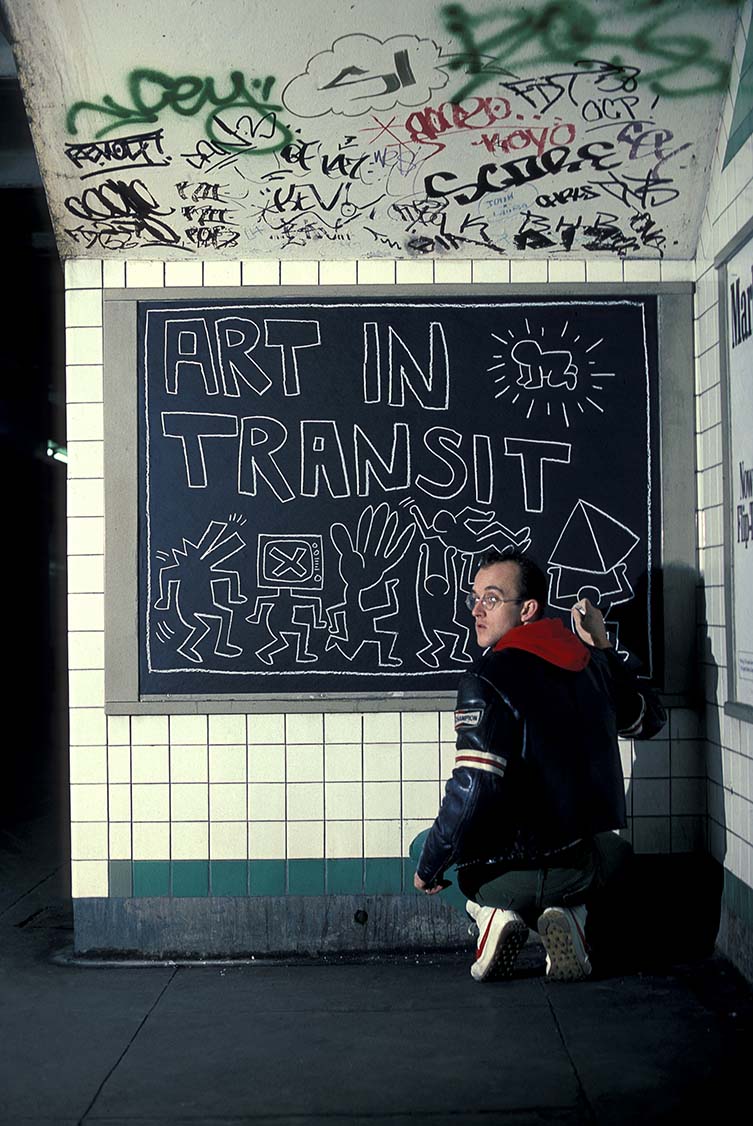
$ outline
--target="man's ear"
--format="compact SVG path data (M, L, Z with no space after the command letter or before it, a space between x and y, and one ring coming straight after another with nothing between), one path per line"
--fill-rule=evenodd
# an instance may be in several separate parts
M521 609L521 623L526 624L531 621L535 620L539 613L539 602L535 599L528 599L523 602Z

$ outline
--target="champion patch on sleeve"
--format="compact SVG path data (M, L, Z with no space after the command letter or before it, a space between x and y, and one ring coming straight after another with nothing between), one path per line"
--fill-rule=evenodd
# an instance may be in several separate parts
M472 728L478 726L483 713L483 709L462 709L455 711L455 731L466 728Z

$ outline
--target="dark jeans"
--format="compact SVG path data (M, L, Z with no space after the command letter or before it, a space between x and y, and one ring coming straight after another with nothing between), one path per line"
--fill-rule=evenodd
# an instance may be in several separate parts
M464 910L466 898L472 898L481 905L499 907L516 911L531 928L535 928L537 919L543 910L551 906L573 906L583 903L590 906L602 890L624 870L632 855L632 847L613 832L606 832L582 842L558 856L558 865L529 869L511 869L497 874L478 888L472 896L465 895L455 883L442 893L443 900L459 910ZM416 837L409 848L411 857L416 863L428 830ZM457 881L457 869L448 869L447 877Z

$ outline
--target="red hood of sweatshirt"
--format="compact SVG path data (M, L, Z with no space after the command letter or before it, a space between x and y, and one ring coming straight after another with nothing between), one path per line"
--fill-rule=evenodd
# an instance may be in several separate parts
M573 633L567 630L560 619L543 618L511 629L493 646L495 652L509 648L520 649L531 653L561 668L571 671L580 671L586 667L590 660L590 650Z

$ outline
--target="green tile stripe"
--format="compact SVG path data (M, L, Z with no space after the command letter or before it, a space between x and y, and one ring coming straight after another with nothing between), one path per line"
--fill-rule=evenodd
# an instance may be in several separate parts
M730 912L749 926L753 926L753 889L725 868L724 875L723 901Z
M335 858L330 859L191 861L114 860L109 862L109 896L113 898L151 897L261 896L347 894L396 894L413 891L414 862L401 857Z

